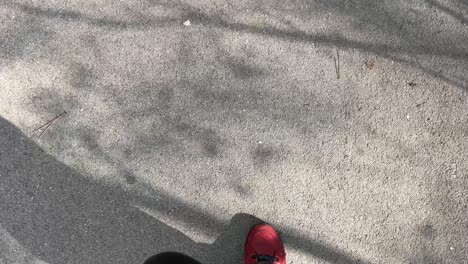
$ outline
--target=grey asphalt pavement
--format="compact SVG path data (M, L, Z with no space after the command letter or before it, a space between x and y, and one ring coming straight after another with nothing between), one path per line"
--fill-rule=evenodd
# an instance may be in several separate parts
M47 1L20 1L0 0L0 264L139 263L161 251L181 251L206 263L242 263L245 234L252 225L265 220L279 229L286 246L288 263L330 263L334 264L379 263L468 263L468 62L468 2L461 0L420 0L212 1L99 0Z

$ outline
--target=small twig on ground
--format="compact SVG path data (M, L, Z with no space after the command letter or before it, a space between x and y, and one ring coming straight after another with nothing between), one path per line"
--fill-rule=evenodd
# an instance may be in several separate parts
M65 110L64 112L57 116L51 120L47 122L41 126L33 130L31 133L33 133L43 128L44 128L39 135L39 138L54 122L64 116L67 112Z
M337 49L336 51L337 55L338 56L334 57L334 61L336 73L337 75L337 79L340 79L340 63L339 50Z

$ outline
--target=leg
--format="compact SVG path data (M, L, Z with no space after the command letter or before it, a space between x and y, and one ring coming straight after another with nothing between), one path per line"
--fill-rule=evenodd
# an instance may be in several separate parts
M200 264L199 262L183 254L175 252L164 252L151 257L143 264Z

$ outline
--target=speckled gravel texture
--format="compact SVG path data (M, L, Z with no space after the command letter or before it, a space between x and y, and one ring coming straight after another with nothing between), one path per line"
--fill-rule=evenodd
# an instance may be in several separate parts
M247 230L258 221L270 222L280 231L287 249L288 263L379 264L421 264L468 263L468 2L461 0L395 0L197 1L122 0L20 1L0 1L0 264L141 263L153 254L165 251L181 251L206 263L243 263L243 245ZM65 112L49 126L33 131Z

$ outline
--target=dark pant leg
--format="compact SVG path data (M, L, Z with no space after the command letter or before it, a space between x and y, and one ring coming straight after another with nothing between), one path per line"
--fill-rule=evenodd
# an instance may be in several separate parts
M200 264L199 262L190 257L180 253L174 252L164 252L166 253L161 253L151 257L151 258L147 260L144 264Z

